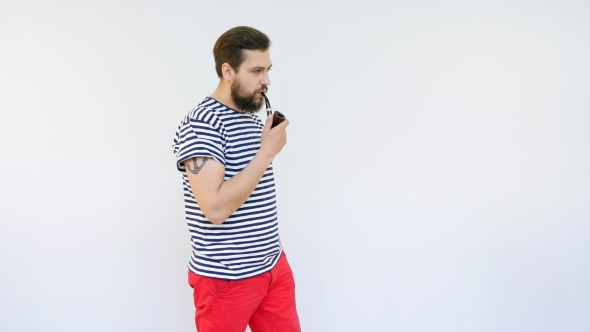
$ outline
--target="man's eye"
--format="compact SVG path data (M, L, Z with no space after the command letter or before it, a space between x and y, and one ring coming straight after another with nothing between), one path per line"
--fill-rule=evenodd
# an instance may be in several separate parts
M262 71L260 70L254 70L254 73L259 73Z

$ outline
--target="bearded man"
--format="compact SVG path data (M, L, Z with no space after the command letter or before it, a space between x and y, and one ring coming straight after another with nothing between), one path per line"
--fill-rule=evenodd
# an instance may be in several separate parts
M272 66L269 52L270 40L264 33L249 27L235 27L220 36L213 49L217 74L220 80L216 90L202 101L182 121L176 132L173 148L183 180L186 219L190 233L193 251L189 264L189 284L193 289L196 327L198 331L244 332L248 324L252 331L301 331L295 303L295 286L292 272L279 240L275 190L272 161L285 145L288 120L271 129L272 116L263 123L256 114L263 104L263 95L270 85L269 72Z

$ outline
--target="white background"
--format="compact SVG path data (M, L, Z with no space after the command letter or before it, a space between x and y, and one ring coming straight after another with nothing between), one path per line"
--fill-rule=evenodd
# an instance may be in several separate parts
M190 254L189 235L184 219L181 183L171 148L173 135L182 117L215 89L217 82L212 53L215 40L230 27L247 24L267 33L273 42L270 101L290 118L289 143L275 160L281 237L295 274L299 315L305 331L590 331L590 92L590 4L586 1L406 1L402 2L158 1L2 1L0 5L0 331L193 331L193 308L186 267Z

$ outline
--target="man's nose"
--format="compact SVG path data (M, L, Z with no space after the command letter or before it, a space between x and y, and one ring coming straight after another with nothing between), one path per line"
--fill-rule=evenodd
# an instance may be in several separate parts
M268 73L266 73L262 79L260 83L260 84L265 86L270 85L270 79Z

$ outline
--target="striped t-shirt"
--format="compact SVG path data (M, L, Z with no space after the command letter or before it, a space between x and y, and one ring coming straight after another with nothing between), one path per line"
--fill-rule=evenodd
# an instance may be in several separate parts
M278 241L278 226L274 179L272 163L267 169L253 192L243 205L220 225L213 224L203 214L194 196L183 161L197 156L210 157L226 166L224 180L228 180L245 168L260 148L260 139L264 124L257 115L237 112L212 98L207 97L183 119L176 132L173 147L177 160L177 168L182 173L186 219L190 233L193 252L188 266L190 270L199 275L209 277L233 280L243 279L261 274L273 268L279 259L282 250Z

